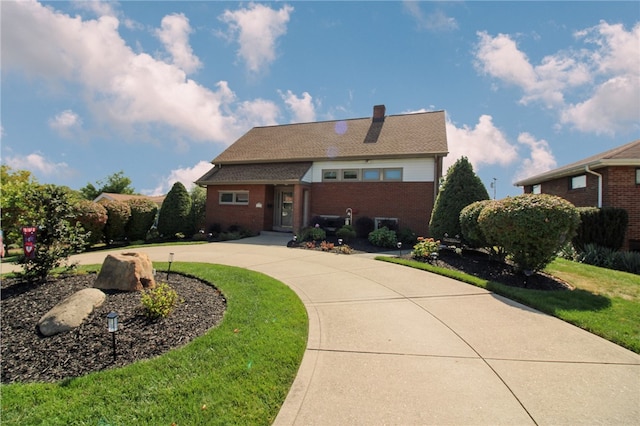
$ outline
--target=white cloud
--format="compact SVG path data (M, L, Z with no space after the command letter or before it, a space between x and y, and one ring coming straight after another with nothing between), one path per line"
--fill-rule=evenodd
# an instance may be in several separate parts
M167 194L171 188L176 182L180 182L185 186L187 190L191 190L194 186L194 182L210 170L213 166L210 162L201 161L192 167L182 168L172 170L168 176L163 178L156 188L149 190L142 190L141 192L146 195L154 196Z
M49 126L53 129L59 132L63 135L68 135L72 130L81 128L82 124L82 120L77 113L71 110L64 110L49 120Z
M296 123L305 122L312 122L316 121L316 116L315 107L312 96L307 92L303 92L302 97L298 98L290 89L285 93L279 92L283 100L293 115L292 122Z
M510 144L502 131L493 124L492 117L488 115L481 115L477 124L472 128L466 125L460 128L456 127L451 121L447 120L446 127L449 150L449 154L444 159L444 167L445 171L457 160L464 155L477 171L481 166L498 164L504 166L512 163L517 160L517 151L516 147Z
M172 57L173 64L180 68L188 74L195 72L203 65L198 57L194 54L189 42L189 35L192 31L187 18L182 14L174 14L163 17L161 24L161 29L156 30L156 34Z
M25 156L15 155L17 156L10 156L5 159L6 164L12 168L18 170L28 170L36 175L40 175L48 177L57 176L68 176L73 172L65 162L55 163L46 159L41 153L33 153Z
M278 38L286 34L288 21L294 8L285 4L281 9L275 10L262 4L250 3L248 8L242 8L235 11L227 10L218 18L229 26L228 35L232 39L236 38L240 46L237 54L246 64L249 71L257 74L276 59L276 43Z
M640 56L640 22L629 32L620 24L611 25L603 21L599 25L575 33L576 40L585 42L585 48L557 52L544 57L539 65L533 65L525 53L520 50L510 35L500 34L494 37L484 32L477 33L479 40L475 54L477 69L499 80L519 87L524 93L520 101L523 105L538 101L558 112L560 123L569 125L581 131L599 134L614 134L618 132L630 132L639 129L638 118L640 114L640 68L637 61Z
M404 1L403 3L404 7L417 22L420 29L424 29L436 32L451 31L458 28L458 24L455 18L449 17L441 10L437 10L430 14L426 14L422 11L420 2L414 1ZM433 3L429 3L430 7Z
M182 139L230 143L253 124L250 117L239 116L245 105L237 105L235 95L226 82L221 81L212 90L188 78L182 67L193 69L195 58L190 52L186 39L188 25L178 16L168 20L175 26L167 25L160 32L172 46L174 64L168 64L143 52L137 53L123 40L118 31L120 23L117 17L103 15L97 19L85 20L78 16L72 17L35 2L7 2L2 4L3 52L3 72L14 71L57 84L66 83L80 88L80 98L87 102L95 122L107 129L135 138L139 129L146 129L150 126L159 126L171 129Z
M519 143L529 148L530 152L530 157L523 160L520 168L514 180L516 181L548 171L557 167L557 163L555 158L547 141L543 139L537 140L530 134L525 132L518 135L518 143Z

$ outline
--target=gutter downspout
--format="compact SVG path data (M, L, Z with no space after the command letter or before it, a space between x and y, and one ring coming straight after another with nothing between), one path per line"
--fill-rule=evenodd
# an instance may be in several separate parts
M598 177L598 208L602 208L602 174L596 173L598 172L593 171L589 168L589 164L585 166L585 170L588 174L589 173Z

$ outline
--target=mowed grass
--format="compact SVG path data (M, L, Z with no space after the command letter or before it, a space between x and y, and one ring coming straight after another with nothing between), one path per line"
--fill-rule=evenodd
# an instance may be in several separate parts
M308 321L304 306L295 293L283 284L263 274L234 267L206 264L175 262L171 270L200 278L215 285L227 299L227 310L221 324L185 346L153 359L138 362L120 369L108 370L51 384L13 384L1 386L2 400L2 425L124 425L141 424L164 425L226 425L230 424L267 425L273 422L294 380L306 346ZM158 263L158 269L166 268L167 264Z
M544 271L569 283L575 289L570 291L545 291L511 287L498 283L481 279L464 273L434 266L427 263L389 257L380 257L376 259L426 270L483 288L559 318L640 354L640 275L611 270L560 259L556 259Z

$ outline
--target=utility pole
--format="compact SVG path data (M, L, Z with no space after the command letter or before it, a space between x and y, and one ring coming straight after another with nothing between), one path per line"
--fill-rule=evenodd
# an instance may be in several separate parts
M490 186L493 190L493 199L495 200L496 198L497 178L494 177L492 182L491 182Z

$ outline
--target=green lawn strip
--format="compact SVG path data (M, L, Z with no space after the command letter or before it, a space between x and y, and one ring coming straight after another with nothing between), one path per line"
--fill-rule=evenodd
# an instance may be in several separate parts
M2 424L31 425L39 424L68 425L190 424L232 424L267 425L273 422L295 377L306 346L308 320L304 306L292 290L281 283L263 274L234 267L206 264L177 262L172 264L172 271L184 273L213 283L227 298L227 310L221 324L185 346L153 359L138 362L123 368L100 372L51 384L20 384L2 385ZM157 263L157 269L167 268L167 263Z
M484 280L461 272L438 267L422 262L385 256L380 256L375 259L420 269L448 277L483 288L559 318L591 332L635 352L640 354L640 299L628 296L637 293L640 286L640 276L572 262L555 260L546 271L555 275L558 269L568 269L575 275L572 279L568 274L559 277L570 283L576 289L571 291L545 291L511 287L496 282ZM565 262L573 264L568 266Z

